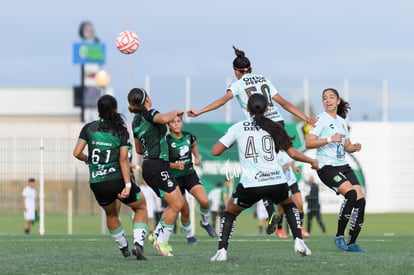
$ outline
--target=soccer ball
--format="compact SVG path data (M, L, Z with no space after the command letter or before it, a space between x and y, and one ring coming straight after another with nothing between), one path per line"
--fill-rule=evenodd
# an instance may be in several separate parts
M120 33L116 38L116 45L119 51L124 54L131 54L133 53L139 48L140 44L139 37L133 32L128 30Z

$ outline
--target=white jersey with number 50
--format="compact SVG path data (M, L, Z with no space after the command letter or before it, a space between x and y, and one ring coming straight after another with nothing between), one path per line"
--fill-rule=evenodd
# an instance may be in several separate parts
M228 89L232 91L233 94L237 99L239 103L247 118L251 117L250 116L246 109L248 99L252 94L256 93L260 93L264 95L268 103L268 110L265 114L265 116L274 121L283 121L283 117L274 103L275 103L272 99L274 95L279 93L273 84L262 75L250 74L249 73L244 75L238 80L231 84Z
M239 158L241 170L241 175L240 182L245 188L281 184L287 182L285 175L282 168L278 162L278 158L273 140L269 133L257 126L253 120L249 119L237 123L230 127L227 132L219 141L221 143L228 148L235 142L237 142Z

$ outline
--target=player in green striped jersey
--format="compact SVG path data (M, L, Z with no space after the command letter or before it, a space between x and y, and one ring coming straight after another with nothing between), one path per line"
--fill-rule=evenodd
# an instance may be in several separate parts
M117 101L112 95L104 95L98 101L97 105L100 119L88 123L83 127L81 131L73 152L74 157L88 164L90 175L89 182L96 199L105 212L107 225L110 234L113 238L124 256L126 257L130 255L124 229L118 217L118 212L116 206L116 200L118 199L129 206L134 212L133 228L134 248L131 250L138 260L147 260L142 252L147 230L147 215L146 204L144 196L137 185L131 183L131 179L128 155L128 149L130 145L129 135L123 119L117 111ZM88 156L83 152L86 146L88 147Z

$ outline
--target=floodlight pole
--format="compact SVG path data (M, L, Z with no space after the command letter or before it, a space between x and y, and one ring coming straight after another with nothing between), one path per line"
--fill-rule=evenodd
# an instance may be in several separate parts
M85 65L83 64L81 64L81 82L80 87L82 95L81 96L81 112L80 116L81 122L85 122L84 116L85 110L84 102L85 84L85 76L84 78L85 72Z

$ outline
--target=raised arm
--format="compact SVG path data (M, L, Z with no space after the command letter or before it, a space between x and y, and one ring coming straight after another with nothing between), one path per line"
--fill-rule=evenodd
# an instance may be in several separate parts
M280 94L275 94L272 99L275 101L282 107L287 111L301 119L307 123L312 125L318 120L314 117L309 117L305 114L298 108L290 102L282 97Z
M153 121L158 124L166 124L173 120L176 116L182 117L184 115L184 111L182 110L174 110L164 114L159 113L154 116Z
M302 161L300 162L308 163L311 165L312 169L316 169L315 170L319 169L319 166L317 160L309 157L301 152L297 151L294 147L289 147L287 151L286 149L286 153L293 159L297 161Z
M213 156L219 156L228 148L220 142L218 142L212 147L211 152Z
M190 108L187 112L187 116L192 117L196 117L202 114L219 108L225 104L230 100L233 98L233 94L231 90L227 90L226 94L222 97L214 101L208 105L204 107L199 110L195 110Z

